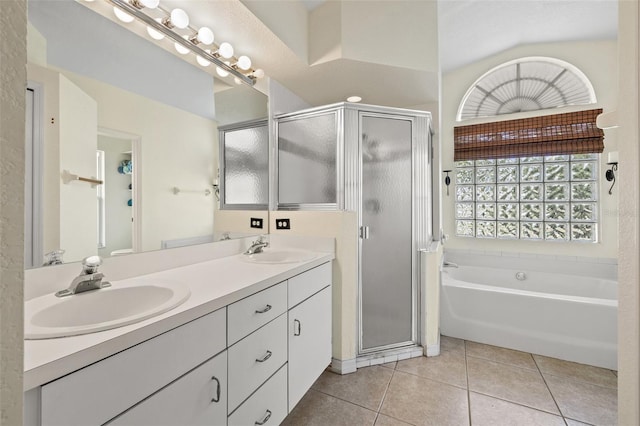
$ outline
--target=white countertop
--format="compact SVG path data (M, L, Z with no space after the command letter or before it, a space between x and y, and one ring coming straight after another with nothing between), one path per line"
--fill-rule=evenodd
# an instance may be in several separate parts
M137 323L113 329L78 336L39 340L25 340L24 371L24 391L29 390L86 366L216 310L335 258L334 254L318 252L316 258L305 262L281 264L261 264L248 262L242 259L242 254L230 256L118 281L111 281L113 286L133 280L173 282L177 285L187 285L192 294L187 301L175 308L165 313Z

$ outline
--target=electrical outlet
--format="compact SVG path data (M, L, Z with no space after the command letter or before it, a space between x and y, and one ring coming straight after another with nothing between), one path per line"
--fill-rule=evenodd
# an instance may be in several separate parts
M262 229L263 227L263 219L261 218L251 218L250 221L250 227L253 228Z
M279 218L277 219L276 220L276 229L279 230L287 230L291 229L290 226L290 219L288 218Z

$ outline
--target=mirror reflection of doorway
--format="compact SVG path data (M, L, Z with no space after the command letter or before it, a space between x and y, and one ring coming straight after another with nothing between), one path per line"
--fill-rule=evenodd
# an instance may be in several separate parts
M135 137L124 135L118 132L101 129L98 134L97 153L97 167L104 184L98 186L97 193L98 221L98 254L102 257L107 257L128 254L134 252L135 218L134 208L136 204L135 195L139 192L134 189L134 173L135 165L134 153Z

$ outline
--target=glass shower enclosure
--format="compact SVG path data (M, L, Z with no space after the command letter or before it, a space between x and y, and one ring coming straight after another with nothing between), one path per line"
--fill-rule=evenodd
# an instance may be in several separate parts
M431 212L431 116L429 112L349 103L340 103L283 115L276 117L276 139L274 183L272 191L272 207L281 210L340 210L357 212L359 227L352 229L359 237L358 267L358 301L356 321L358 325L358 356L362 357L414 348L420 344L419 251L426 248L432 237Z

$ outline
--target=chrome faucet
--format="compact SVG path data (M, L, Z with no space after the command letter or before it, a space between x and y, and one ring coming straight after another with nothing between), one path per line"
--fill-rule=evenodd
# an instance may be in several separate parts
M65 250L61 249L57 249L47 253L44 255L45 259L45 260L42 266L49 266L54 265L63 264L63 257L62 257L65 252Z
M260 236L256 241L252 242L251 246L244 252L245 255L249 255L253 254L260 253L262 252L264 248L269 246L269 242L265 241L264 236Z
M88 291L95 290L111 286L109 282L103 280L105 274L98 272L98 268L102 263L102 259L98 256L90 256L82 260L82 270L79 276L74 278L69 288L59 291L54 294L58 297L64 297Z

